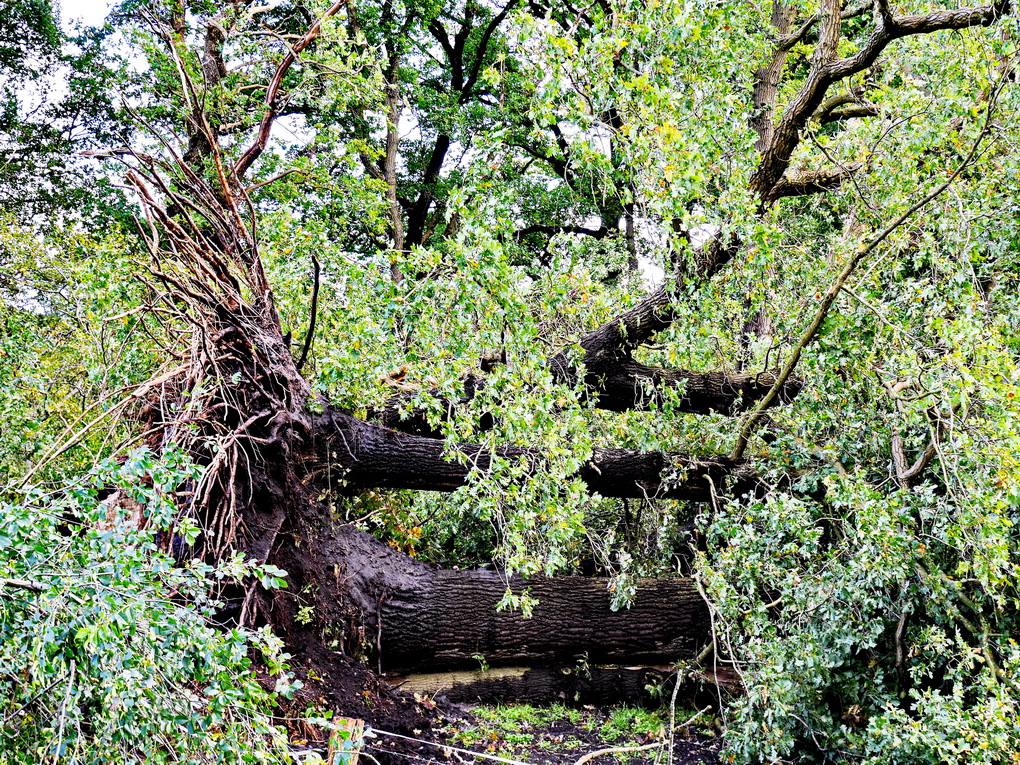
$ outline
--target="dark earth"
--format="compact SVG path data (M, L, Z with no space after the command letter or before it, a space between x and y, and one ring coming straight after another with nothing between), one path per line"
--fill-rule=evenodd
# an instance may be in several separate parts
M417 744L383 735L366 739L364 751L373 756L386 755L393 762L495 762L467 753L474 752L527 764L572 765L585 756L604 749L617 748L623 749L659 745L642 751L606 753L585 761L594 765L614 765L618 763L667 763L669 750L668 729L668 709L652 711L630 707L611 708L515 705L494 707L465 705L445 709L433 730L432 739L466 751L445 748L438 744ZM711 712L704 717L678 731L674 738L672 762L676 765L719 763L720 739L713 734ZM690 710L677 709L674 723L681 725L693 716Z

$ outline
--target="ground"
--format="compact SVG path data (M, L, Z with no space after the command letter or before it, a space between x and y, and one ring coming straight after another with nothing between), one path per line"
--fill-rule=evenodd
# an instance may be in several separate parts
M473 706L449 706L443 710L440 721L429 736L422 735L418 744L382 733L366 739L364 753L390 761L483 763L497 760L474 757L469 753L481 753L493 758L531 765L573 765L586 755L607 748L634 748L656 744L660 746L635 752L608 753L585 761L593 765L614 765L618 763L667 763L669 748L669 709L651 710L638 707L570 708L563 705L540 707L527 705ZM678 729L673 742L673 765L689 765L720 762L718 754L721 744L714 732L712 712L706 712L690 724L680 727L697 714L692 710L677 708L673 716ZM424 742L444 742L454 749Z

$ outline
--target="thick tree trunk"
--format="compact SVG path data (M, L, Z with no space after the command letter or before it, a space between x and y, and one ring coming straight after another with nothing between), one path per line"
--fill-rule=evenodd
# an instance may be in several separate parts
M384 594L379 611L379 662L384 670L419 671L478 667L480 660L491 666L569 664L585 659L593 664L614 663L666 663L693 655L707 640L709 620L706 605L689 579L642 580L632 607L612 611L608 579L565 576L507 580L495 571L438 571L424 573L411 587ZM528 619L519 612L495 610L509 586L516 594L526 592L539 601Z
M527 461L535 472L542 470L543 456L541 450L524 447L488 447L477 444L459 444L456 449L467 457L466 461L448 458L450 449L444 440L401 433L356 418L334 409L327 409L314 426L317 456L308 455L320 463L315 472L327 477L329 486L355 491L377 488L425 490L448 492L468 485L473 471L484 474L492 470L494 459ZM757 489L760 480L748 463L716 455L691 455L623 449L597 448L575 477L584 482L590 492L606 497L675 499L708 502L724 494L742 494Z
M382 672L413 673L478 669L482 662L489 667L513 666L546 667L613 664L666 665L695 654L709 640L710 624L707 607L690 580L681 578L640 580L632 607L612 611L608 579L567 576L523 579L485 570L448 571L420 563L368 534L333 519L328 509L317 503L300 510L280 535L272 561L291 572L288 589L277 594L268 609L277 625L285 625L295 655L310 657L308 667L321 677L331 663L350 661L348 657L367 656L371 668ZM495 610L508 587L517 594L526 591L538 601L529 619L516 612ZM546 701L553 701L564 686L557 684Z

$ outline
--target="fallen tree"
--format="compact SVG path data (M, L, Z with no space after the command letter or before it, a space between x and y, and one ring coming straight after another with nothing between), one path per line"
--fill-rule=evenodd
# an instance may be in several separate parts
M296 36L269 80L255 137L240 151L226 145L229 133L197 98L191 100L186 150L165 141L163 158L127 150L109 154L129 164L128 181L141 202L159 309L194 331L183 372L162 380L149 395L144 417L151 447L182 446L205 471L200 484L182 489L179 504L197 518L204 534L191 554L215 560L237 550L288 572L288 590L267 590L255 581L230 596L229 618L245 625L267 624L286 640L308 685L341 704L337 668L367 659L377 671L461 670L477 665L557 667L584 659L595 664L666 664L695 657L713 641L709 608L692 579L640 579L631 607L613 611L609 579L568 576L522 578L487 570L444 570L420 563L338 519L335 504L371 488L453 492L495 471L497 463L517 465L524 477L541 472L549 457L540 447L453 442L417 407L421 393L405 394L385 404L376 420L337 407L301 374L308 344L297 359L282 325L260 248L258 216L246 175L266 152L274 123L289 106L283 87L301 53L316 41L321 19ZM591 494L611 498L679 500L709 504L762 494L766 484L742 451L765 407L791 403L803 387L790 366L781 373L701 372L642 363L634 355L676 322L678 302L698 293L743 252L744 242L721 232L694 250L689 263L662 287L579 339L580 354L553 353L546 362L553 381L583 390L574 403L614 412L659 410L669 401L679 413L732 415L753 408L738 455L700 454L595 446L574 475ZM824 193L854 176L854 168L813 178L789 170L806 125L819 114L832 87L872 66L890 43L907 36L993 24L1006 10L1005 4L895 17L884 2L875 3L874 31L856 54L837 56L843 20L840 3L824 2L818 18L803 23L819 30L807 76L774 125L777 76L792 45L788 13L777 2L775 63L755 75L760 162L748 186L762 217L778 199ZM423 243L449 136L439 138L416 202L399 200L392 151L366 172L386 183L392 208L393 251L405 251L404 227L417 244ZM208 26L201 85L181 66L182 91L193 95L224 78L222 28ZM539 601L530 617L496 609L508 593L528 592ZM460 401L441 401L447 411L472 400L486 383L472 376ZM155 17L152 26L172 50L184 37ZM332 5L322 19L334 17L345 6ZM875 116L869 107L845 118ZM393 266L394 282L406 278Z

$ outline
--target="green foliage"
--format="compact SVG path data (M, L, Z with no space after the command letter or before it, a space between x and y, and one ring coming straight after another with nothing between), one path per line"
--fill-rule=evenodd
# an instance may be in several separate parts
M639 708L620 707L612 710L606 720L599 728L599 732L604 739L611 742L616 742L624 740L637 740L642 737L661 739L665 734L666 727L661 709L653 711Z
M489 565L529 574L593 571L612 576L613 605L624 609L640 576L696 572L714 606L717 658L734 663L747 691L725 707L728 754L734 761L1006 762L1017 757L1020 521L1020 208L1020 100L1015 83L1003 88L983 150L951 189L894 233L851 280L798 367L805 388L792 403L771 410L771 441L753 441L750 457L776 490L707 507L652 498L628 502L587 496L574 475L598 447L727 454L740 423L720 414L694 418L677 411L678 391L655 412L598 411L584 386L553 382L546 360L563 349L575 361L581 336L645 296L649 281L691 269L699 239L736 234L744 244L732 263L696 295L679 294L672 326L634 356L668 368L773 370L785 358L850 252L953 172L979 133L992 86L1015 61L1015 42L995 28L900 39L878 66L838 88L865 94L881 114L873 119L807 122L790 166L796 170L858 165L854 179L823 195L784 199L764 211L746 189L759 158L750 124L754 76L775 43L767 6L657 0L597 4L589 9L515 7L484 37L499 11L476 3L368 3L336 16L285 79L286 114L249 180L261 247L283 324L298 349L309 324L313 256L322 266L317 327L308 376L334 404L364 415L401 390L448 438L450 460L471 460L460 444L533 447L546 455L540 472L506 459L451 496L379 491L348 502L340 476L327 501L408 553L446 565ZM131 738L154 730L169 743L152 757L187 759L173 747L209 746L209 758L270 751L276 736L264 717L271 699L253 685L243 657L249 636L210 630L202 620L213 570L175 565L155 533L173 527L164 491L191 468L138 455L70 487L59 476L80 474L135 435L114 394L146 379L172 354L188 351L175 331L137 310L151 294L126 276L142 269L130 236L106 223L134 208L114 196L102 218L89 218L69 168L89 179L90 198L105 198L113 170L83 170L70 152L124 143L158 155L160 137L190 134L194 93L224 135L224 158L235 161L262 112L264 88L288 42L324 4L188 3L187 34L166 42L176 4L125 2L109 30L63 41L47 3L21 1L0 23L0 63L6 67L0 197L9 212L0 235L0 480L14 486L30 470L47 487L5 506L4 577L44 581L44 592L4 590L3 678L17 726L4 750L32 758L68 750L129 760ZM159 520L102 530L97 486L128 486ZM11 95L53 61L66 76L69 96L35 112ZM787 105L803 85L814 46L810 35L788 55L777 102ZM230 32L223 77L205 77L202 36L214 22ZM504 356L475 399L448 412L429 389L456 403L483 354ZM891 462L894 435L912 463L933 443L938 453L911 485L897 484ZM76 449L44 462L70 425L107 413L111 426L86 431ZM397 242L390 192L407 223L428 196L418 238ZM840 54L858 51L872 28L868 15L845 22ZM501 712L518 735L535 711ZM742 328L753 315L767 316L767 330L748 338ZM622 712L609 725L613 736L638 723ZM628 214L639 223L635 241L623 236ZM56 208L41 233L31 215ZM817 3L795 3L800 19L818 11ZM396 135L397 157L387 169L387 141ZM267 585L279 585L280 572L263 570ZM240 561L232 575L256 575ZM198 172L216 171L199 155Z
M133 430L132 423L119 418L133 403L129 395L163 363L160 346L167 342L166 332L156 319L137 310L142 300L142 285L126 276L139 270L132 240L116 228L95 234L61 229L43 237L7 219L0 221L0 305L0 415L5 425L0 431L0 487L11 488L32 471L39 483L85 472ZM58 454L59 447L76 434L78 449ZM94 419L101 428L81 429Z
M124 123L118 117L116 83L120 68L106 50L106 32L87 28L69 36L60 29L59 3L52 0L16 0L5 4L0 24L0 213L16 216L23 223L53 226L67 220L114 218L124 215L110 178L97 177L77 155L78 151L107 144L124 135Z
M199 471L171 449L160 461L143 449L130 452L121 465L106 461L81 480L66 482L57 493L29 490L20 501L0 505L0 684L3 688L0 763L34 763L51 759L108 763L149 762L278 762L285 758L285 736L271 722L274 695L258 685L249 656L256 652L269 673L277 675L277 693L292 687L278 639L267 633L214 629L206 620L219 607L214 594L222 583L257 576L275 578L275 573L236 559L216 569L196 561L180 566L172 555L198 530L179 514L171 492L184 482L198 479ZM102 500L113 489L126 501Z
M449 732L454 743L476 751L496 752L502 756L534 761L544 756L577 757L603 747L626 747L656 741L664 741L668 713L624 706L600 710L589 707L579 709L557 704L541 707L525 704L507 704L494 706L477 706L472 709L470 719L456 722ZM616 754L613 759L620 762L656 761L663 755L655 749L647 752Z

